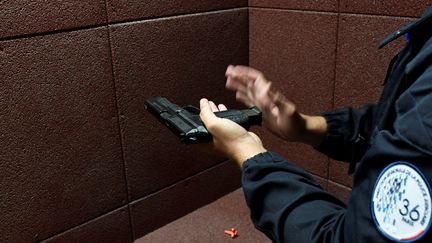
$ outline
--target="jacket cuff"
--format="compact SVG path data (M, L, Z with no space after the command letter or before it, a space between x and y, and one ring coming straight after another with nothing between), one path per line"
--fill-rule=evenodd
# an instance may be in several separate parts
M330 112L326 112L321 114L325 119L327 123L327 132L324 141L319 145L313 148L318 151L327 155L333 158L338 157L341 153L340 149L344 147L345 142L344 140L349 132L346 126L349 119L349 108L343 108Z
M242 168L244 170L245 170L251 166L253 165L267 163L276 163L285 161L285 159L279 155L275 153L270 151L265 151L267 152L260 153L248 159L243 163Z

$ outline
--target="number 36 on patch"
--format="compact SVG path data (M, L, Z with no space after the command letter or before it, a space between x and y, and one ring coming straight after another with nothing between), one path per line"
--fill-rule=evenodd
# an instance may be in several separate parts
M372 215L379 231L391 240L399 242L410 242L420 239L428 230L431 225L432 208L431 189L429 183L422 173L413 165L409 163L399 161L389 165L382 171L377 180L374 187L371 207Z

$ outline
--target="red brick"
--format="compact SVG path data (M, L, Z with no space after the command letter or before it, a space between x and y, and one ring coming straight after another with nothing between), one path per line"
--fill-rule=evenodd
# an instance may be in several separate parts
M336 183L329 180L328 182L328 186L327 191L335 196L347 204L348 204L349 199L351 194L351 189L342 185Z
M378 44L386 35L391 33L404 23L410 19L370 16L348 15L344 14L340 16L339 29L339 38L338 43L336 72L335 91L335 107L350 106L359 106L366 103L376 102L381 92L388 64L392 58L402 46L404 42L403 37L380 50L377 48Z
M337 161L330 158L329 163L329 180L339 183L348 187L352 187L353 181L353 176L348 174L349 163Z
M430 1L406 0L387 0L383 1L367 0L359 0L355 1L349 0L340 0L340 12L359 13L365 13L381 15L406 16L419 17L430 3Z
M52 0L48 1L42 0L22 1L18 0L0 1L0 38L21 35L75 28L107 23L106 14L105 0L84 0L76 1Z
M49 237L118 207L126 202L127 198L120 144L119 127L115 102L107 28L96 29L1 42L0 73L1 86L0 91L0 146L2 150L0 157L2 165L0 185L2 196L0 207L2 213L0 242L23 242L36 241Z
M311 113L320 112L331 107L334 71L336 38L336 24L337 16L332 14L324 14L274 10L263 10L251 9L250 14L250 65L264 72L267 78L283 91L287 97L294 101L302 112Z
M279 154L289 161L316 175L326 178L328 177L328 157L315 150L310 146L304 144L298 143L289 143L282 140L276 137L264 128L254 128L253 130L261 139L266 149L275 152Z
M250 65L264 72L267 78L273 82L275 86L280 88L288 97L296 103L300 111L309 114L314 114L331 108L332 104L336 38L336 28L337 16L333 14L325 14L280 10L268 10L250 9ZM325 178L327 177L328 162L327 158L306 145L294 144L287 144L266 134L264 140L267 147L278 152L312 172Z
M183 216L192 211L213 201L229 192L233 191L240 186L240 170L234 162L228 161L224 163L208 170L204 172L191 177L159 192L131 203L132 222L135 238L140 237L178 218Z
M201 12L240 7L247 7L247 0L225 0L221 1L203 0L199 1L197 0L191 1L169 0L162 1L158 0L149 0L145 1L135 0L124 1L112 0L107 0L108 14L110 22L114 22L138 19L143 19L153 17L168 16L180 14Z
M289 9L309 10L330 11L338 11L338 0L316 1L309 1L287 0L282 1L278 0L249 0L249 6L254 7L280 8Z
M320 185L324 190L327 190L328 184L328 180L325 178L324 178L317 176L313 175L314 178Z
M227 103L231 108L235 100L233 94L225 90L225 71L228 64L248 64L247 33L247 10L235 10L188 16L168 18L152 21L146 21L115 25L111 29L111 42L113 46L113 58L119 108L121 115L121 131L123 137L129 192L132 199L136 199L162 188L205 169L222 161L222 159L200 153L199 147L183 145L169 130L143 109L144 100L152 96L163 96L180 105L193 105L197 106L200 98L206 97L220 103Z
M43 241L45 243L53 243L57 242L61 243L76 242L132 242L132 234L129 217L128 208L127 206L121 208L104 215L78 226L68 230L65 232Z

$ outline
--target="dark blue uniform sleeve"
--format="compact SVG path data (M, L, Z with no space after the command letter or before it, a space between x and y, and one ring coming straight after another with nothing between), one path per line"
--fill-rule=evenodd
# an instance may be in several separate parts
M369 141L378 117L378 104L368 104L358 108L343 108L328 112L322 114L326 120L328 125L328 131L323 143L315 148L319 151L336 160L354 163L358 162L367 150ZM391 60L387 70L387 74L385 80L385 84L391 77L392 71L393 71L401 56L398 54Z
M390 238L380 231L372 213L372 195L380 175L390 164L400 161L410 164L416 168L428 187L429 194L424 194L424 215L427 220L426 224L432 227L432 223L426 214L431 214L429 203L432 199L428 195L432 194L432 134L432 67L428 60L432 60L432 38L417 56L406 66L405 73L407 77L407 88L401 93L393 104L395 114L390 127L374 128L370 137L370 146L364 154L356 171L352 193L347 207L333 196L325 192L313 179L308 173L275 154L268 152L257 155L244 163L242 173L242 183L247 203L251 211L251 217L255 226L275 242L393 242ZM341 121L335 121L341 125L351 119L357 120L356 124L368 123L367 119L362 121L368 112L373 112L373 107L367 107L359 110L346 110L334 117L342 117ZM421 238L417 242L429 242L432 237L432 230L427 226ZM353 137L351 133L342 131L349 137ZM334 148L344 152L345 147ZM357 131L364 131L358 125ZM410 76L416 76L415 80L411 80ZM402 203L397 207L404 207ZM353 131L348 126L347 130Z
M322 114L326 120L328 125L328 129L327 134L323 143L315 148L319 151L336 160L348 162L358 162L365 152L367 148L368 142L373 128L376 106L375 104L369 104L357 109L351 108L344 108Z
M246 161L243 166L242 184L248 206L250 207L252 220L255 226L275 242L343 242L344 218L345 207L343 203L323 190L306 171L288 162L275 153L267 152L258 155Z

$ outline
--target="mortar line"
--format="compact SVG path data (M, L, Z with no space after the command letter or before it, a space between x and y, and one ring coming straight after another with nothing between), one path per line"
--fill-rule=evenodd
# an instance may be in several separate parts
M107 33L109 48L109 52L111 68L112 82L114 94L115 102L115 108L117 113L118 131L119 138L120 142L121 156L123 167L123 172L125 185L125 189L127 198L127 206L129 213L129 221L131 229L132 238L133 240L134 233L134 229L132 225L132 218L131 211L129 203L130 200L129 185L127 174L124 146L124 139L121 127L121 117L119 107L119 103L118 99L116 82L115 75L113 55L113 49L111 41L111 35L110 30L107 26Z
M407 18L411 18L416 19L420 16L400 15L383 14L369 13L347 12L346 11L342 12L341 12L339 7L339 5L337 10L336 11L324 10L304 9L298 8L290 8L276 7L254 6L250 6L249 9L264 10L274 10L281 11L302 12L310 13L327 14L340 14L356 16L368 17L376 17L397 18L403 19Z
M89 223L91 223L109 215L119 210L127 205L128 204L123 204L119 206L102 213L97 215L96 216L89 219L80 223L74 225L64 230L47 237L43 239L38 241L39 242L45 242L51 240L56 237L68 232L70 232Z
M361 13L326 11L315 10L287 8L263 7L255 7L251 6L249 7L244 7L224 8L205 11L199 12L188 12L179 14L165 15L150 17L137 18L110 22L108 21L102 24L95 24L91 25L74 27L56 30L51 30L34 33L22 34L4 37L0 37L0 41L18 40L27 38L38 37L55 34L66 33L83 30L87 30L106 26L123 24L139 22L148 21L160 20L178 17L184 17L205 14L217 13L221 12L239 10L248 9L246 10L255 9L262 9L286 11L294 11L301 12L337 14L344 14L356 16L369 16L380 17L403 18L411 18L415 19L419 17L413 16L384 15L379 14L367 13Z
M336 87L337 69L338 51L339 39L340 19L341 14L340 11L340 0L338 0L338 11L336 21L335 41L334 56L333 74L332 91L331 110L335 109L335 91ZM328 160L327 167L327 181L330 181L330 166L331 160L327 155L327 162Z
M115 102L115 108L117 112L118 132L119 137L120 141L121 156L122 160L124 178L127 204L128 216L130 231L130 237L133 242L135 233L134 228L132 224L132 215L129 202L130 201L129 190L129 186L127 178L126 165L124 150L124 144L123 146L124 140L123 135L121 131L121 126L119 106L118 102L116 82L115 75L113 55L113 49L111 41L111 36L110 29L107 25L107 35L109 47L109 54L111 69L112 82L114 94ZM108 6L108 2L105 0L105 9L106 23L109 23Z
M17 40L35 37L40 37L50 35L63 33L67 33L84 30L88 30L103 27L108 27L113 25L130 24L141 22L154 21L170 19L182 17L195 16L203 15L208 14L213 14L227 12L238 10L246 10L248 7L236 7L232 8L226 8L216 9L198 12L190 12L180 13L168 15L164 15L148 17L135 18L131 19L109 22L107 12L106 13L107 22L105 23L74 27L67 28L56 30L51 30L34 33L21 34L10 36L0 37L0 41L6 41ZM108 10L106 6L106 12Z
M229 160L224 160L220 162L218 162L208 167L193 174L189 175L186 177L175 181L167 185L166 185L162 188L157 189L143 196L136 199L130 201L129 204L132 204L136 202L153 196L163 192L172 188L179 184L184 182L192 178L206 173L216 168L221 166L225 163L229 163L233 162Z
M130 209L130 204L146 198L148 198L155 195L159 193L161 193L173 187L178 184L183 182L186 181L192 177L201 175L211 170L220 166L224 163L229 162L229 160L223 160L223 161L211 166L188 177L182 179L151 193L134 200L126 203L102 213L97 215L96 216L89 219L64 230L47 237L39 241L39 242L43 242L54 238L60 235L74 230L91 222L108 215L126 206ZM131 217L131 215L129 212L129 217ZM132 235L132 242L134 237Z

